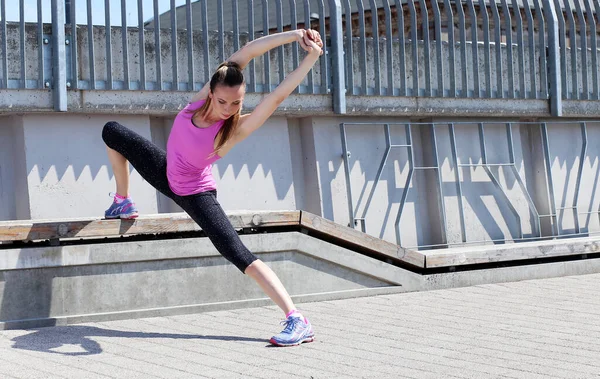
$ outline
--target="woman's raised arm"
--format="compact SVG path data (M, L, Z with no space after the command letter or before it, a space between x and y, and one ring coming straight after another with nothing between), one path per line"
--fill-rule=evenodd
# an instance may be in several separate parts
M304 51L309 49L305 41L306 30L300 29L296 30L283 32L264 36L249 42L229 57L226 61L236 62L243 70L251 60L262 55L273 48L292 42L299 42ZM192 102L207 99L210 88L210 83L206 83L202 89L192 98Z

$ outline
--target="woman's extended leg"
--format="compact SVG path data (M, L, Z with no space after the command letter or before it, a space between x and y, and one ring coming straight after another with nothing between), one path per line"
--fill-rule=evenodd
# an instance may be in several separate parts
M314 336L310 322L297 311L290 296L277 276L266 264L261 261L245 247L216 198L216 190L195 195L180 197L179 205L194 219L206 234L221 254L241 271L254 279L261 288L282 310L286 315L286 327L283 332L271 339L273 344L289 346L312 341Z
M296 309L287 291L277 276L270 267L260 260L258 259L249 265L245 271L246 274L256 281L261 288L283 311L287 315Z

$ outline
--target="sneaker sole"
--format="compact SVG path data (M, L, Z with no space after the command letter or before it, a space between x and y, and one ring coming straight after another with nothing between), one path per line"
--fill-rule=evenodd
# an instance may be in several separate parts
M309 343L314 341L314 336L310 336L312 337L307 337L304 339L292 344L282 344L277 342L273 339L270 339L270 343L276 346L281 347L286 347L297 346L303 343Z
M106 219L123 219L127 220L134 219L138 218L139 214L134 214L130 215L125 215L109 216L105 216Z

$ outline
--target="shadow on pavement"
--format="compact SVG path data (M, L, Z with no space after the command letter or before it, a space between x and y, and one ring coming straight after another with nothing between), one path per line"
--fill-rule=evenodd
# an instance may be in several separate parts
M13 348L64 355L74 356L99 354L103 351L99 343L93 340L92 337L112 337L125 338L186 339L190 339L232 341L267 342L269 341L264 339L230 336L208 335L188 334L158 333L136 332L116 330L87 326L64 326L60 327L42 328L33 331L26 335L16 337L11 340L14 342ZM77 352L59 351L53 350L74 345L78 347Z

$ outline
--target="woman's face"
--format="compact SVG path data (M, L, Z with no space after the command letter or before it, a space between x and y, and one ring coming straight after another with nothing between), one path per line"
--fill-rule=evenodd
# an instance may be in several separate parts
M212 93L208 93L212 101L213 113L222 119L226 119L238 112L241 107L245 93L245 86L243 85L232 87L221 85L217 85Z

